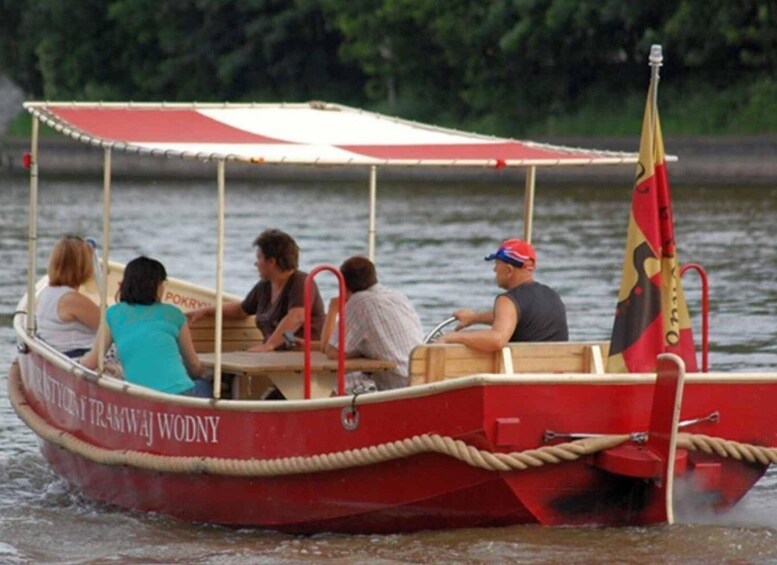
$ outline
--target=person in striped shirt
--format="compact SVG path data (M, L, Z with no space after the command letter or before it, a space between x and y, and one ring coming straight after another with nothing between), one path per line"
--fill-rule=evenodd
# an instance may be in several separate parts
M409 385L408 372L409 357L413 348L422 342L423 336L420 318L405 295L379 284L374 264L367 257L355 256L347 259L340 267L346 286L346 332L344 348L347 357L362 357L392 361L397 365L394 369L375 372L368 375L360 374L347 374L346 391L351 393L358 388L365 390L385 390L403 387ZM337 331L334 333L326 347L327 355L331 358L337 357L339 347Z

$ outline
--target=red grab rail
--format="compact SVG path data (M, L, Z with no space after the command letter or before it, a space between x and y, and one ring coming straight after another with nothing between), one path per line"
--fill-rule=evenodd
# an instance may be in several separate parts
M681 278L688 270L695 270L699 276L701 282L702 304L702 372L709 372L708 358L709 348L709 287L707 274L701 265L694 263L687 263L680 268L680 274Z
M311 270L306 279L304 289L304 308L305 312L304 333L304 399L311 399L311 348L312 288L314 277L320 272L326 270L334 273L338 280L339 289L338 302L338 395L345 395L345 312L346 306L345 297L346 291L345 282L342 274L336 267L329 265L320 265Z

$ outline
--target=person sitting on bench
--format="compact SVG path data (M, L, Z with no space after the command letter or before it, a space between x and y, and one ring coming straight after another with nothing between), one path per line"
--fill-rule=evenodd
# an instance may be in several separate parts
M367 257L355 256L346 260L340 267L346 285L346 333L344 346L346 357L362 357L392 361L397 365L395 369L379 371L366 375L360 373L347 375L346 391L350 393L360 386L367 390L386 390L408 386L408 362L410 353L414 347L423 341L423 333L419 317L407 298L401 293L379 284L374 264ZM330 358L337 358L339 346L337 332L334 332L325 349Z

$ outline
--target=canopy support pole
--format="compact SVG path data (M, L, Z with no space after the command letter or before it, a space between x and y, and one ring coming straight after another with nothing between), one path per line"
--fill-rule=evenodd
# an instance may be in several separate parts
M35 316L35 295L37 247L38 183L39 121L37 116L33 116L32 123L30 166L30 197L28 231L28 278L27 301L27 315L26 319L27 333L31 338L34 334L36 329Z
M102 253L102 287L100 291L100 322L98 333L98 374L102 375L104 368L105 342L105 334L107 327L106 313L107 307L108 268L110 248L111 216L111 186L112 158L111 147L106 147L104 151L103 192L103 230Z
M373 165L370 167L369 186L370 199L369 206L368 251L368 257L370 261L375 262L376 219L377 180L377 166Z
M536 178L536 166L531 166L526 169L524 212L524 240L529 243L531 243L533 224L534 201Z
M217 233L216 291L214 361L214 383L213 390L214 398L219 399L221 394L222 335L223 327L222 315L223 311L223 264L225 232L224 228L225 206L225 159L219 159L217 165L218 200Z

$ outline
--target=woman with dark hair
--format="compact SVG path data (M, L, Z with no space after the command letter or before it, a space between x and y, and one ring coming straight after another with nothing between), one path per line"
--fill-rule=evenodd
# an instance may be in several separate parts
M285 345L284 333L288 332L295 333L298 338L303 338L304 312L304 287L307 273L298 270L299 247L293 238L281 230L269 229L261 233L254 241L254 245L257 249L255 262L260 280L241 303L232 303L223 305L223 314L225 318L241 319L255 314L256 324L263 334L264 342L247 349L256 352L272 351ZM325 317L322 299L314 282L312 301L311 332L312 340L319 340ZM206 315L214 315L215 307L207 307L188 313L192 322Z
M93 277L93 250L85 240L77 236L65 236L58 240L52 250L47 267L48 285L38 294L36 314L38 336L59 351L70 357L80 357L93 346L100 318L99 308L93 301L79 292L79 288Z
M158 261L145 257L139 257L127 263L120 287L119 302L109 308L106 313L105 350L114 340L124 371L124 376L127 381L167 393L193 396L210 397L212 393L212 383L199 379L204 371L197 357L185 316L176 306L160 303L167 275L164 266ZM97 364L97 344L81 361L83 365L93 369Z

